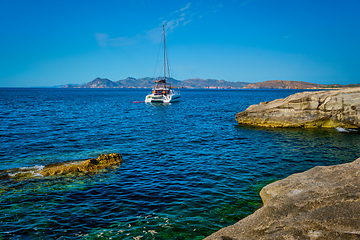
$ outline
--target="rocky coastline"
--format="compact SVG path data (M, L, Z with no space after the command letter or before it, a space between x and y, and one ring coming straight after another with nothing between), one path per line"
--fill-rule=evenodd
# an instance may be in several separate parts
M334 128L338 127L345 128L360 128L360 88L348 88L346 89L327 91L303 92L294 94L284 99L279 99L250 106L243 112L237 113L235 117L239 124L267 127L280 127L285 128L289 127L306 128Z
M271 239L360 239L360 158L353 162L334 166L318 166L302 173L294 174L266 186L259 192L264 205L254 213L231 226L224 228L204 239L207 240ZM279 99L250 106L243 112L236 114L236 120L242 124L266 127L299 128L360 128L360 88L331 91L303 92L292 95L284 99Z
M294 174L284 179L265 186L260 193L264 205L254 213L231 226L222 229L206 238L206 240L275 239L345 239L360 239L360 158L353 162L334 166L318 166L302 173Z

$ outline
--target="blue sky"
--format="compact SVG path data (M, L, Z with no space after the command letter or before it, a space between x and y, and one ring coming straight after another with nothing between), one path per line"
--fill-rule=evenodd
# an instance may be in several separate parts
M107 78L114 81L128 78L157 77L158 59L163 23L166 27L167 47L170 59L172 77L179 80L191 78L208 78L231 81L255 82L278 79L303 81L326 84L339 83L343 84L360 83L360 1L356 0L333 1L311 0L294 1L284 0L251 0L163 1L120 0L116 1L66 0L1 0L0 5L0 87L17 87L50 86L72 83L86 83L97 77Z

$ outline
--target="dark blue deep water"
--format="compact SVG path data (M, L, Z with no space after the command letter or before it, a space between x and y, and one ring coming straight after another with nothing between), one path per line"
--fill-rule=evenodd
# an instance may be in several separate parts
M182 102L164 105L155 105L132 102L143 100L149 90L87 89L0 89L0 170L23 167L42 166L47 164L96 157L103 153L121 153L124 161L118 168L91 175L77 175L69 177L54 177L19 180L0 179L0 239L201 239L223 227L230 225L252 213L261 206L259 191L264 185L292 174L304 171L318 165L330 165L351 162L360 156L359 133L347 133L329 130L272 129L238 126L234 115L250 105L285 97L301 90L181 90Z

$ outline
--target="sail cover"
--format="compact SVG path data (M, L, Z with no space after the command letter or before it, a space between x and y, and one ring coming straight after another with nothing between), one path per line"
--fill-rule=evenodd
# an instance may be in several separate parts
M158 83L166 83L165 79L161 79L163 80L158 80L154 82Z

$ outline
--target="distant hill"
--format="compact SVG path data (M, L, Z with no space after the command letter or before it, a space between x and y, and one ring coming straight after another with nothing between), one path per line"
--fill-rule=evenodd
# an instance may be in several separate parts
M97 77L99 78L96 78L90 82L82 85L74 84L69 84L62 87L64 88L115 88L119 86L118 84L108 79Z
M193 79L189 79L181 81L171 78L171 82L173 87L178 88L201 89L205 88L206 89L314 89L331 88L354 87L359 87L360 84L342 85L338 84L334 84L328 85L311 83L299 81L295 81L273 80L261 82L254 83L238 82L232 82L223 80L207 79L201 79L197 78ZM152 78L148 77L138 79L131 77L121 80L115 81L115 82L105 78L98 77L88 83L80 85L81 84L68 84L62 87L65 88L150 88L154 87L154 85L156 78Z
M118 84L115 83L108 79L105 79L97 78L92 81L84 85L84 88L114 88L118 87Z
M310 83L306 82L298 81L291 81L275 80L272 80L268 81L254 83L250 83L243 88L250 89L315 89L324 88L327 86L326 85Z
M178 82L179 87L188 88L202 88L217 89L217 88L221 89L228 88L239 89L243 88L249 83L243 82L231 82L223 80L207 79L201 79L197 78L195 79L188 79L183 81L179 81L179 84Z
M326 85L325 84L326 88L347 88L360 87L360 84L350 84L346 85L338 84L328 84L330 85Z
M136 78L129 77L123 80L116 81L114 82L108 79L98 77L88 83L80 85L76 84L68 84L62 87L65 88L150 88L154 87L154 85L156 78L151 78L149 77L136 79ZM181 81L171 78L171 83L173 87L178 88L206 88L215 89L220 88L218 89L230 88L241 89L249 83L241 82L230 82L223 80L205 79L189 79Z

